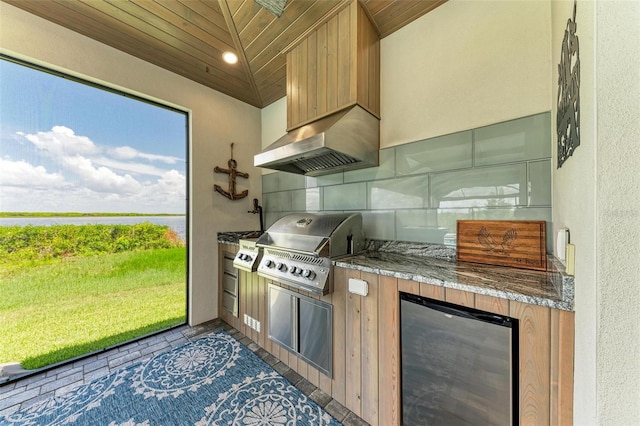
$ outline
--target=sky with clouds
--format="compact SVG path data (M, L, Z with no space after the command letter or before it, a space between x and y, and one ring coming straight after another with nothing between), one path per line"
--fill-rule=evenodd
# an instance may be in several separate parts
M0 212L128 212L145 213L184 213L186 204L186 159L187 115L179 112L46 73L0 59Z

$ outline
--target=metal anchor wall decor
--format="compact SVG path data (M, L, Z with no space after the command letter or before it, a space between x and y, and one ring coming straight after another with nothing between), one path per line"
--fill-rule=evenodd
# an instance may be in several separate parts
M233 149L234 143L231 143L231 157L228 163L228 169L224 169L217 166L214 167L214 173L224 173L229 175L229 182L228 191L225 190L220 186L216 184L214 186L215 191L221 194L231 200L238 200L244 198L248 195L248 190L245 190L239 193L236 193L236 177L239 176L245 178L249 177L248 173L237 171L237 163L233 157Z

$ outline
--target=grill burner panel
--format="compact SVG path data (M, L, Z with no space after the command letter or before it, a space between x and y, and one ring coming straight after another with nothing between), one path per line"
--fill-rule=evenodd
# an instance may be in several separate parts
M259 274L283 283L296 286L308 291L316 293L324 293L325 285L328 282L331 271L331 259L324 257L312 257L298 254L266 249L266 252L258 268Z
M364 237L362 229L362 217L360 213L348 214L318 214L304 213L285 216L273 224L257 241L257 246L264 248L264 256L257 269L259 275L289 285L318 294L326 294L333 291L332 270L332 259L357 253L364 248Z
M233 267L249 272L253 272L257 271L259 265L263 255L263 250L256 246L257 239L242 239L238 242L240 247L233 261Z

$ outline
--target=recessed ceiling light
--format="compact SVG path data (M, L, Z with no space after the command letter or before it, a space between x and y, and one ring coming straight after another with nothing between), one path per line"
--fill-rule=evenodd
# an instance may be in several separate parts
M227 51L229 52L224 52L222 56L224 61L230 64L234 64L237 63L238 59L237 55L235 53L231 52Z

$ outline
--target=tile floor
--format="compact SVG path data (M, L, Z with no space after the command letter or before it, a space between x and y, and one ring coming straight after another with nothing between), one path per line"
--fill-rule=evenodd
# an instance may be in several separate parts
M356 415L280 361L222 320L217 319L194 327L184 325L111 349L53 368L5 383L0 382L0 415L8 414L20 408L51 397L61 395L73 388L152 356L194 340L206 333L222 328L244 344L299 389L344 425L352 426L368 424Z

